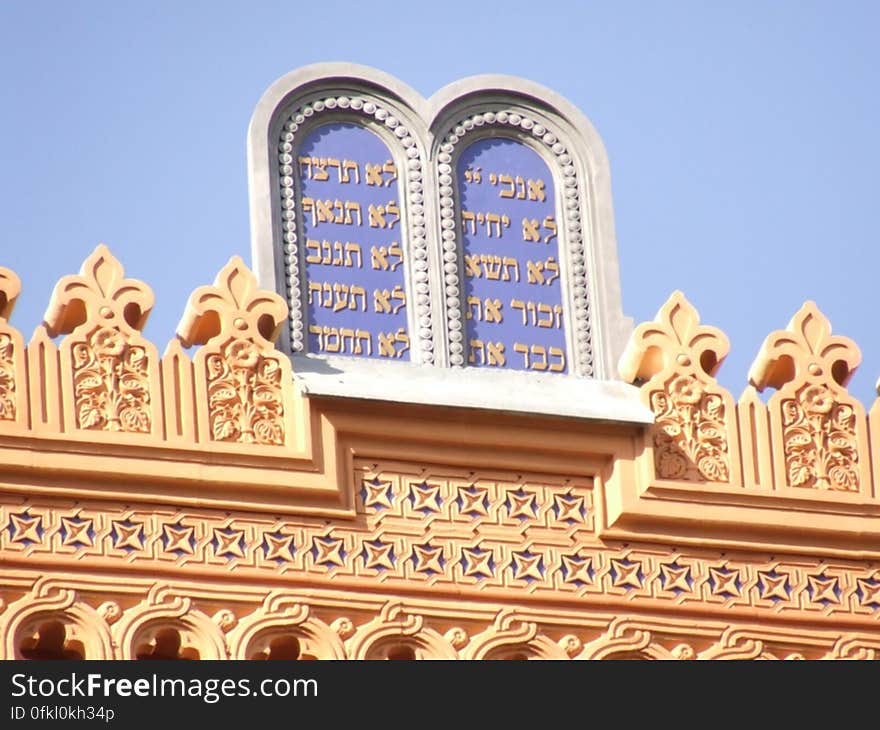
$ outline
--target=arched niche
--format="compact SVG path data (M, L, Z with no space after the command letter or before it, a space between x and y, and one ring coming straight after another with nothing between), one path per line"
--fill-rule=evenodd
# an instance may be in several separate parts
M622 313L608 161L604 146L589 120L564 98L543 86L517 77L476 76L450 84L432 97L432 155L438 187L439 232L444 253L457 254L461 263L457 270L443 270L447 294L443 308L451 365L472 365L470 343L459 323L466 321L468 278L475 278L475 268L467 269L465 229L472 230L471 213L483 215L486 238L493 229L521 250L546 248L544 257L518 254L519 282L515 282L516 267L502 255L500 281L509 276L506 297L499 296L509 315L519 316L522 329L556 329L556 299L546 291L558 282L561 298L561 324L566 336L565 373L606 380L616 378L616 365L633 325ZM550 366L560 369L563 361L556 350L551 358L548 343L528 342L528 352L514 352L520 368L550 373ZM467 196L479 189L487 202L496 194L494 210L474 210ZM492 169L477 169L468 156L486 146ZM482 279L497 272L497 260L480 261ZM490 218L485 214L508 215L509 225ZM513 293L532 289L536 298L526 299ZM505 149L519 152L520 160L504 155ZM522 310L511 307L513 298L524 303ZM548 287L545 281L557 274L558 278ZM503 141L492 154L493 140ZM539 321L553 326L539 328ZM544 199L540 201L542 180Z
M318 355L331 361L340 358L371 359L430 364L434 362L434 341L427 238L425 129L417 111L418 94L389 76L349 64L317 64L285 75L266 91L253 114L248 136L253 264L261 284L282 294L288 300L291 320L279 344L295 355ZM322 284L320 296L316 288L309 289L309 282Z
M229 636L230 652L232 658L254 660L338 660L347 658L341 637L335 630L317 618L309 617L306 610L299 614L294 610L291 616L279 615L257 615L244 620Z
M410 338L404 228L401 217L399 168L384 138L369 126L352 120L319 123L302 135L293 149L292 187L299 192L298 230L305 331L304 348L309 353L410 361ZM291 166L282 161L282 172L289 172Z
M45 589L38 587L35 592L24 597L10 606L7 610L0 628L3 637L5 656L17 659L116 659L110 628L102 615L86 602L79 600L75 591L67 590L53 591L50 586Z
M114 635L123 659L159 660L164 659L198 660L203 659L215 660L228 658L225 642L220 626L209 617L200 611L191 608L191 600L183 598L168 596L165 601L155 604L147 602L131 608L113 628Z
M560 271L559 214L555 180L541 152L514 132L502 133L489 129L458 145L459 151L453 158L455 193L452 197L459 224L457 234L462 255L461 282L463 319L453 318L454 307L447 311L452 362L468 366L567 374L573 351L569 346L575 324Z

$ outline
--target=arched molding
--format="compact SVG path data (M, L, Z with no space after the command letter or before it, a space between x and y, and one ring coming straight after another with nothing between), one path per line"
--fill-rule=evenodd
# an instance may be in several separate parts
M387 147L397 167L400 214L400 238L407 274L408 328L411 360L416 363L434 363L435 349L427 223L429 214L426 208L428 178L425 137L418 95L403 83L373 69L352 64L329 63L306 67L282 77L265 92L253 114L248 136L253 263L262 286L286 292L290 321L281 342L292 353L306 352L308 324L305 313L306 279L302 272L305 260L301 206L296 205L296 181L299 175L297 152L302 140L323 124L349 122L373 131ZM281 255L275 248L283 241ZM324 354L323 359L337 360Z
M136 659L139 648L154 641L158 632L166 629L180 632L181 648L191 647L197 651L200 659L224 659L228 657L224 635L219 625L203 612L192 608L191 599L176 595L166 588L159 587L152 590L148 599L129 609L112 629L122 659Z
M347 643L349 657L353 659L385 659L389 649L400 646L411 648L415 659L427 659L450 660L459 658L455 644L463 641L459 630L453 630L444 635L426 626L424 618L420 615L409 614L400 604L386 604L379 615L359 628Z
M271 597L264 603L264 607L241 620L228 636L230 658L236 659L250 659L256 654L267 649L273 640L285 636L295 636L300 645L301 654L324 660L338 660L348 658L339 632L319 618L312 616L308 605L298 602L296 598Z
M75 643L81 648L84 659L113 659L117 657L109 625L102 614L80 598L75 590L63 588L48 583L38 584L33 591L12 604L0 616L0 635L4 640L3 653L6 658L23 659L20 649L23 639L38 632L40 625L56 621L64 625L66 646Z

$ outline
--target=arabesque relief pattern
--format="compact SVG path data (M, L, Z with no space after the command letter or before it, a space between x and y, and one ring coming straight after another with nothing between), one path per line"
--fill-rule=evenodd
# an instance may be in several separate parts
M55 288L44 318L26 349L19 332L6 323L20 288L16 275L7 269L0 269L0 422L15 420L24 428L46 435L70 433L81 430L97 432L142 435L144 443L217 441L278 446L290 441L285 400L291 401L290 361L275 350L274 342L286 317L286 306L279 295L257 289L255 277L237 256L219 274L214 285L195 290L185 310L177 338L170 343L164 359L140 333L153 306L153 293L145 283L125 278L122 266L103 244L84 261L80 274L63 277ZM183 349L201 345L191 361ZM52 339L64 335L58 346Z
M239 258L235 256L219 274L213 286L200 288L193 293L178 331L185 345L204 344L196 356L196 367L204 370L207 389L208 431L212 440L276 446L285 444L283 379L291 380L289 361L274 350L273 345L288 310L279 296L258 289L256 279Z
M155 348L139 336L153 305L153 292L142 282L124 278L124 269L105 246L99 246L83 264L80 274L63 277L56 287L43 323L48 335L67 334L61 346L63 372L72 382L72 421L76 428L123 432L150 433L154 427L153 401L157 390L155 377L158 365Z
M501 468L463 464L460 446L390 457L369 429L394 433L394 417L374 412L357 449L337 435L333 422L356 432L359 412L307 405L294 388L289 359L273 347L288 312L280 296L258 289L253 274L234 256L212 284L195 290L163 357L140 334L154 300L148 286L124 277L122 267L103 245L85 261L80 275L62 278L28 347L7 321L20 288L15 274L0 268L0 445L5 460L0 496L0 629L5 655L211 658L272 656L379 658L874 658L880 606L880 566L852 551L777 551L741 540L727 548L703 534L699 541L677 540L674 531L649 539L615 538L602 521L613 466L627 466L626 479L709 490L769 493L802 505L812 489L832 533L840 504L872 508L880 469L867 437L880 431L880 408L866 412L844 389L860 359L852 341L835 335L815 305L807 302L786 329L770 334L749 374L750 384L737 403L713 378L729 347L723 333L705 325L680 293L675 293L653 322L638 327L619 367L657 416L654 426L619 437L597 432L589 447L597 460L574 462L558 431L551 459L537 447L527 470L512 447ZM116 454L146 481L150 466L172 457L183 476L166 492L149 495L91 486L90 461L95 450ZM73 443L63 456L75 477L75 489L53 493L36 462ZM497 465L491 440L469 452ZM276 500L270 510L248 491L263 487ZM335 488L342 495L329 511L318 499ZM631 608L677 618L628 618ZM426 422L424 440L450 437ZM777 389L765 405L755 394L766 387ZM210 501L223 488L223 509Z
M586 613L565 609L552 611L512 607L470 606L464 611L453 602L373 596L355 597L330 590L306 595L286 590L263 591L205 586L195 589L167 582L136 581L122 589L98 579L66 580L49 576L8 595L11 599L0 619L0 658L25 658L41 649L42 658L312 659L437 659L556 660L649 659L662 660L787 659L876 659L880 641L873 633L836 627L825 629L762 626L749 622L692 621L662 616L621 617L607 611Z
M876 485L872 485L865 408L844 390L862 356L851 339L831 335L830 323L812 302L805 303L786 328L768 336L749 373L749 383L738 404L713 378L729 349L727 338L718 329L700 325L696 311L679 291L674 293L653 321L637 327L621 360L622 376L642 387L643 399L657 416L651 442L656 476L660 479L728 483L749 487L830 490L858 493L876 499ZM778 389L764 405L755 393L768 387Z
M20 291L20 281L16 274L8 269L0 267L0 422L15 422L19 411L18 402L20 392L17 387L18 373L17 358L21 355L23 348L22 339L18 332L8 325L7 321Z
M643 381L644 400L656 416L652 437L655 469L658 478L726 483L731 481L731 464L738 460L735 435L731 430L733 400L714 380L714 375L729 350L728 339L719 329L701 325L696 311L680 292L675 292L659 312L655 321L643 324L636 329L622 358L621 373L625 379Z
M780 471L789 487L859 492L869 477L863 465L867 457L865 437L864 411L861 405L845 392L845 386L861 360L860 350L849 338L832 336L829 322L812 302L808 302L795 314L787 329L769 334L749 375L751 384L760 389L769 385L778 389L768 405L775 434L781 434L781 455L785 465Z

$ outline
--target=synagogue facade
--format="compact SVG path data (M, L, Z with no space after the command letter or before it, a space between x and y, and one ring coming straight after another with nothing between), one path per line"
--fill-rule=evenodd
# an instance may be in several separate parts
M730 347L726 334L701 319L674 281L653 322L634 323L622 313L608 162L601 139L582 113L549 89L517 78L484 75L453 83L427 100L387 73L349 64L319 64L284 75L264 93L248 132L251 227L250 263L236 255L218 272L202 272L170 342L152 343L141 334L155 300L150 284L128 275L111 250L101 244L49 294L44 320L28 339L11 316L23 283L11 269L0 272L0 658L361 659L871 659L880 647L880 405L868 410L845 389L861 358L857 344L837 333L812 301L773 322L738 395L714 379Z

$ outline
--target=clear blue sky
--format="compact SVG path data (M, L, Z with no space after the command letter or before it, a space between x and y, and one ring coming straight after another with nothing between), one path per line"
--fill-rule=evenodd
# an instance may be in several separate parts
M501 73L526 77L560 92L588 115L604 140L610 159L625 313L639 321L651 319L673 289L682 289L707 322L726 330L733 348L718 377L737 396L745 385L747 370L767 332L784 327L803 301L812 298L831 320L834 332L855 338L864 356L850 390L868 406L880 371L878 173L880 169L880 2L854 2L498 2L376 3L364 2L60 2L5 0L0 6L0 68L3 108L0 117L0 264L18 271L25 289L12 321L28 335L42 318L53 284L63 274L75 273L96 244L106 242L129 274L152 285L158 300L145 332L162 349L172 334L192 288L206 284L233 253L250 262L245 143L248 120L260 95L276 78L297 67L321 61L349 61L376 67L396 76L426 96L453 80L474 74Z

